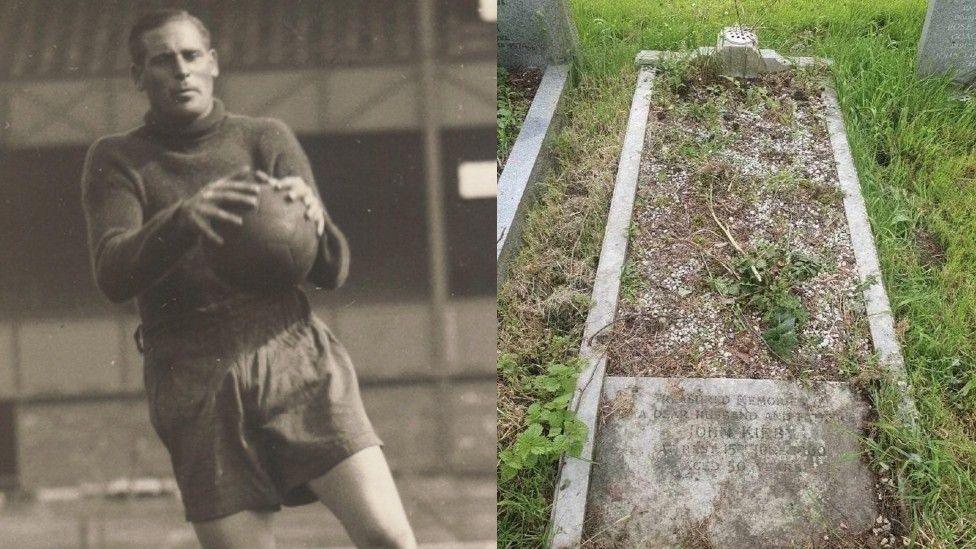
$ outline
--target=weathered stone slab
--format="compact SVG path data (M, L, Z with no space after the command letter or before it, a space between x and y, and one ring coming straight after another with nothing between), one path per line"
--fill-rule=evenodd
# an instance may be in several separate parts
M578 37L571 16L567 0L500 0L498 4L497 32L498 36L498 65L510 69L528 67L545 67L552 63L565 63L571 59L577 47Z
M918 74L925 76L951 73L956 83L968 86L976 84L976 3L971 0L930 0L919 45L917 68Z
M859 440L868 408L844 383L812 383L805 389L797 382L737 379L686 379L607 377L603 397L604 422L598 428L587 513L589 535L621 547L671 547L692 536L715 547L736 548L802 546L832 532L860 532L870 529L877 514L871 473L861 461Z

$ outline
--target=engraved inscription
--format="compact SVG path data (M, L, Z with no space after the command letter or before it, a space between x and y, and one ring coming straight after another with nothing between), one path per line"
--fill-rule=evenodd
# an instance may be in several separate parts
M668 424L660 431L668 434L652 452L651 458L657 474L677 480L698 480L728 473L750 476L773 472L799 472L819 468L832 453L824 437L823 426L827 424L856 422L856 418L840 412L820 409L815 401L794 396L771 396L739 394L707 394L698 392L678 394L657 393L648 408L647 420Z
M632 378L607 376L602 393L606 413L595 434L595 449L589 488L587 515L599 528L618 529L626 533L620 546L678 547L678 536L706 520L715 546L741 548L766 546L791 547L823 528L859 532L872 528L877 512L871 493L873 480L867 467L859 457L863 450L860 440L868 407L844 382L799 382L746 379Z
M937 0L930 5L929 23L922 38L919 54L919 68L921 72L928 74L950 70L965 72L976 69L976 4L968 0Z
M941 26L935 29L930 28L930 32L937 32L942 35L933 45L932 54L937 60L947 65L957 65L962 64L968 66L976 65L976 5L970 4L965 4L957 7L953 10L945 9L941 12L943 16L940 20ZM937 22L933 21L933 25Z

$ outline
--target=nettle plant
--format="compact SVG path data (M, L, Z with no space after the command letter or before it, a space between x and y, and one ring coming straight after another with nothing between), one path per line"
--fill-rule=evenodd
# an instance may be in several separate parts
M759 314L763 323L762 338L772 353L788 363L801 341L802 330L809 319L809 314L796 294L796 288L803 282L818 274L824 267L823 262L818 258L766 242L759 242L754 250L740 254L732 263L733 273L714 276L710 279L713 289L723 296L733 298L736 305Z
M551 363L546 366L544 373L524 378L520 380L527 390L538 398L527 409L525 415L525 429L521 431L512 445L499 453L501 480L508 480L514 477L519 471L554 462L564 453L575 456L580 454L586 433L586 427L569 408L580 367L580 358L568 364ZM503 355L499 360L499 368L504 376L516 376L519 369L515 355Z

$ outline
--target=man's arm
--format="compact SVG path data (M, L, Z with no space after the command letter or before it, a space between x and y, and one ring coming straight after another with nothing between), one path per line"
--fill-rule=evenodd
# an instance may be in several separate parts
M339 288L348 276L350 257L349 249L345 236L331 219L319 194L308 159L292 131L282 122L274 120L271 131L266 132L265 138L272 154L271 177L278 178L293 176L299 177L305 181L320 203L324 220L324 231L320 238L318 254L308 278L311 282L320 287L331 289Z
M111 146L101 141L93 145L87 156L82 181L83 206L87 222L89 249L97 287L113 302L120 303L133 298L157 282L196 241L197 233L186 218L180 215L181 202L171 205L144 222L143 211L143 194L138 184L109 150Z
M235 181L236 176L249 172L249 168L210 183L194 195L176 202L144 221L145 194L134 173L126 168L122 160L114 156L111 146L99 141L89 150L82 179L83 203L88 229L89 248L97 287L113 302L123 302L137 296L158 282L202 236L219 244L223 241L214 228L215 221L242 224L241 216L224 209L227 204L246 209L256 207L258 188L257 184Z

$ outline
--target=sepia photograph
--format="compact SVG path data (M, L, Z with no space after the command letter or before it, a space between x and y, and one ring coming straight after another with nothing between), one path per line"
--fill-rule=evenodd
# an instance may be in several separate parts
M146 0L6 0L0 3L0 548L370 547L485 548L496 546L496 266L488 245L496 206L495 3L476 0Z

